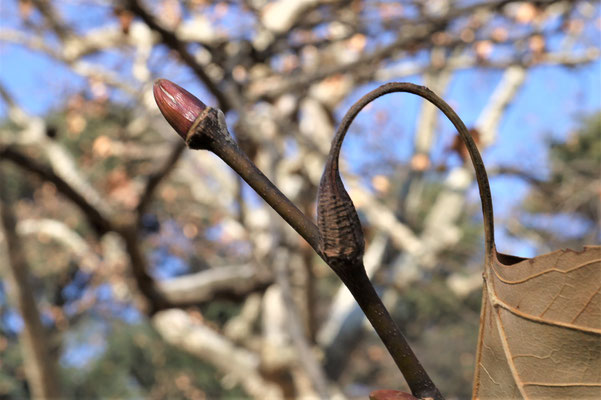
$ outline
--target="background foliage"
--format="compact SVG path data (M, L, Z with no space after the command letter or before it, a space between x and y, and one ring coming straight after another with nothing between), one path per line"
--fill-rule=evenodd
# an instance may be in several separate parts
M355 398L378 388L407 389L389 356L336 278L302 240L219 160L204 152L184 151L179 139L161 117L152 99L152 82L159 77L171 79L223 111L241 147L302 211L313 216L316 187L336 124L350 103L369 89L389 80L407 80L427 85L450 102L473 130L490 174L497 218L499 250L524 256L600 241L601 120L599 6L589 1L306 1L56 1L7 1L1 9L0 49L2 53L0 151L2 206L16 221L15 229L3 230L0 263L0 397L19 398L57 393L66 398L295 398L319 394L322 380L330 397ZM376 287L446 398L469 398L478 326L483 255L480 211L471 170L449 124L416 99L395 94L368 107L356 121L342 156L345 182L362 218L367 240L366 265ZM9 236L20 240L26 260L26 279L20 281L6 245ZM45 386L43 380L56 373L56 388ZM291 303L280 291L290 285ZM30 296L36 310L22 308ZM317 378L307 371L317 364ZM313 350L303 355L303 342ZM30 371L43 371L38 379Z

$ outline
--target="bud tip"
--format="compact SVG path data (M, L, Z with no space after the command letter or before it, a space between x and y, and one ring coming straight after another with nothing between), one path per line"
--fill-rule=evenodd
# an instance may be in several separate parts
M188 132L193 123L196 119L207 106L196 97L186 90L172 82L165 79L157 79L153 86L153 92L155 100L162 114L169 123L184 140Z

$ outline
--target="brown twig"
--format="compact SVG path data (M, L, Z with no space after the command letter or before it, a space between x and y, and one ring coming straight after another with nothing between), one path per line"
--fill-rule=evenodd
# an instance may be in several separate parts
M210 150L218 156L235 171L294 229L320 254L319 247L319 233L316 225L311 221L266 177L236 144L227 130L223 113L219 110L207 107L192 125L186 137L186 144L193 149L203 149Z

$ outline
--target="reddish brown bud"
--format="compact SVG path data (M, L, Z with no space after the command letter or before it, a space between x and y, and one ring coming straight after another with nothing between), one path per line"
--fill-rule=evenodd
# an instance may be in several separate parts
M418 400L417 398L408 393L403 392L394 390L377 390L370 393L369 398L371 400Z
M185 141L187 134L193 123L196 119L207 106L196 97L181 87L166 79L159 79L154 83L153 92L157 104L161 112L169 123Z

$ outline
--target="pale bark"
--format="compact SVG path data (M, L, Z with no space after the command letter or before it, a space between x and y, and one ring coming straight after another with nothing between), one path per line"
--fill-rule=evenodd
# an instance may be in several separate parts
M265 380L258 372L261 361L259 355L240 347L236 346L223 336L193 318L182 310L172 309L157 313L153 318L153 324L164 339L169 343L191 353L217 367L227 380L241 385L245 391L255 398L260 399L268 398L276 400L282 398L282 392L277 386Z

